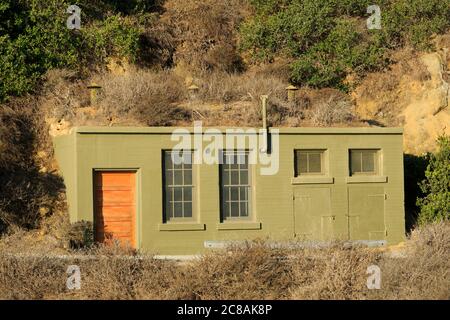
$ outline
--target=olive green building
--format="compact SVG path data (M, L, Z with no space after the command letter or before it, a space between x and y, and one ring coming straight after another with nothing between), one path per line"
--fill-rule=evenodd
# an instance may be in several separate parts
M93 221L97 241L104 241L111 237L128 241L137 248L163 255L197 254L230 241L263 238L279 241L328 241L334 239L349 240L380 241L395 244L404 240L404 204L402 130L397 128L270 128L266 142L269 149L256 147L250 143L252 132L242 127L249 139L237 149L224 148L217 155L218 163L195 162L197 155L211 152L208 148L211 139L208 127L196 132L193 128L149 127L76 127L70 133L54 139L56 157L65 182L71 222ZM264 175L262 169L266 164L251 161L251 152L256 154L267 153L276 163L274 172ZM201 147L193 143L191 148L175 151L179 141L173 140L173 132L178 129L187 140L203 139ZM214 128L216 135L227 132L222 128ZM183 161L177 162L172 154L178 153Z

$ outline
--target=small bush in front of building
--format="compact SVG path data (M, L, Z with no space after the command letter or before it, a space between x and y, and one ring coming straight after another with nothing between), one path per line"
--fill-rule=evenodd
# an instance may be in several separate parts
M87 248L91 247L94 243L93 223L88 221L79 221L71 224L68 234L70 248L77 249Z

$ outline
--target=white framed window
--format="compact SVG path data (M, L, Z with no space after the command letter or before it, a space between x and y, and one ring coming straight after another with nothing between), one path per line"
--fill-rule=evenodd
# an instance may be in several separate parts
M245 150L224 150L221 155L220 174L221 211L221 221L237 219L249 219L251 215L251 172L249 162L249 152Z
M164 218L165 222L180 219L192 219L193 215L193 195L194 191L193 174L193 168L192 164L193 158L193 151L189 150L179 150L175 151L163 151L163 178Z

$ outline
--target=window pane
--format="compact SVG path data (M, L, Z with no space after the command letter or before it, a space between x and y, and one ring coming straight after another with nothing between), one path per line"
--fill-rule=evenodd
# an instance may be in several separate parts
M178 156L175 152L172 156L175 157L172 159L179 162L178 165L175 161L173 164L173 168L176 169L182 169L182 158L179 158L179 154Z
M229 202L224 202L223 205L223 213L222 213L224 218L226 218L230 216L229 207Z
M247 185L248 183L248 171L246 170L240 170L240 184L243 185Z
M192 185L192 170L184 170L184 185Z
M319 174L323 173L322 162L324 154L324 150L296 150L295 155L296 166L296 170L295 175L297 176L303 174Z
M239 176L238 174L239 172L235 170L231 171L231 178L230 185L238 185L239 183Z
M172 171L166 169L165 177L165 181L166 185L173 185L173 176Z
M222 172L222 184L225 185L229 185L230 181L229 180L229 171L223 169Z
M192 217L192 202L185 202L184 205L184 217Z
M229 201L229 191L230 187L224 187L223 190L223 200L225 201Z
M247 191L248 187L241 187L239 188L240 190L240 200L242 201L246 201L248 199L248 195Z
M180 217L184 216L182 214L183 207L182 209L182 204L181 202L177 202L175 203L174 204L174 209L175 211L173 216L176 217Z
M166 169L167 171L167 169L171 169L172 168L172 164L171 153L169 152L165 152L164 155L164 165Z
M172 188L168 187L165 190L165 196L166 200L172 201Z
M306 173L308 172L307 167L307 154L304 152L298 152L297 169L299 172L300 173Z
M169 220L172 216L173 218L173 212L172 207L171 196L170 189L167 189L165 201L165 208L166 220Z
M360 151L352 150L350 152L350 158L351 164L350 162L351 169L351 173L356 173L361 172L361 153Z
M247 207L248 203L246 202L242 202L242 201L240 202L241 206L240 204L241 210L241 217L247 217L248 215L248 211Z
M232 162L229 162L231 170L232 169L238 169L239 167L238 163L239 159L238 161L238 156L239 155L235 154L231 157L230 158Z
M248 155L243 153L241 153L237 155L237 164L245 164L249 161L247 161Z
M239 217L239 203L237 202L232 202L230 203L231 207L231 217Z
M184 168L186 169L190 169L192 164L192 152L188 151L185 151L182 156L183 160Z
M321 168L321 154L319 153L309 153L309 172L312 173L319 173L322 171Z
M182 201L182 188L179 187L175 187L173 190L174 194L174 201Z
M238 189L240 188L236 187L232 187L230 188L231 194L231 199L232 201L236 201L240 199L238 199L239 194L238 196Z
M174 172L173 170L174 180L174 185L175 185L179 186L183 184L182 175L182 170L175 170Z
M225 155L224 160L224 164L228 165L227 166L227 167L234 162L233 155L228 153L226 154Z
M192 187L184 187L183 190L184 190L183 193L183 201L192 201Z
M362 171L365 172L373 172L375 171L374 156L374 151L367 151L362 153Z

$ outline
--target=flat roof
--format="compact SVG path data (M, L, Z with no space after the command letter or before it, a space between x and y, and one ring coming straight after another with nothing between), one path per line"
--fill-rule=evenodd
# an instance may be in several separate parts
M280 134L377 134L381 135L386 134L403 134L403 128L397 127L330 127L326 128L318 127L270 127L268 132L273 132L274 130L278 130ZM194 133L194 127L179 127L175 126L171 127L136 127L132 126L124 127L94 126L81 126L79 127L72 127L71 132L82 134L172 134L176 129L178 134L187 133ZM257 131L263 128L259 127L208 127L201 127L203 133L209 129L216 129L224 133L235 131L233 132L237 133L252 134L252 130Z

